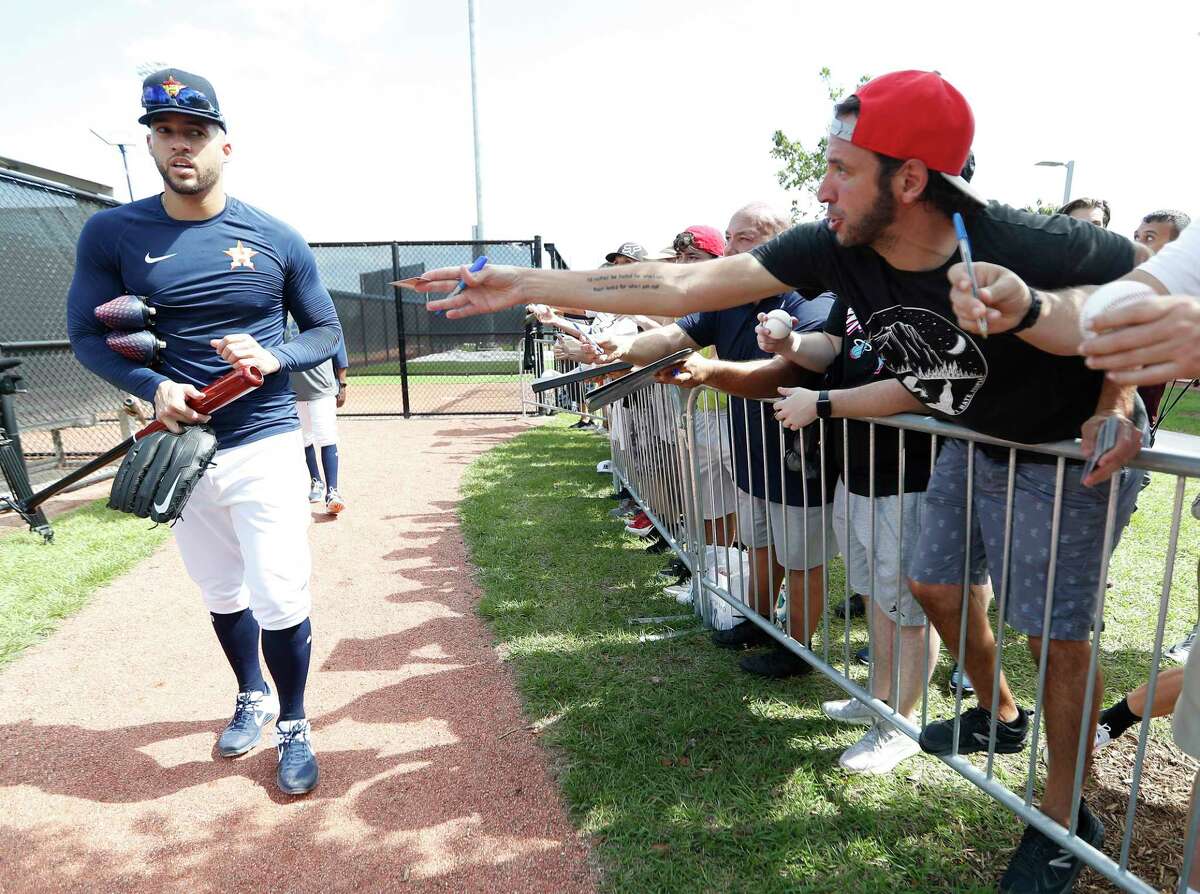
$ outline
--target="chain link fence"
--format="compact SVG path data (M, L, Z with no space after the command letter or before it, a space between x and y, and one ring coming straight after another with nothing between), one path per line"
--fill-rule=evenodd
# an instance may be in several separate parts
M44 483L110 448L129 433L129 417L120 411L124 395L78 365L66 340L66 296L73 273L75 244L86 220L95 212L119 204L113 199L69 188L5 170L0 170L0 341L0 357L20 360L18 393L7 397L20 428L20 440L33 485Z
M541 266L544 248L539 236L529 240L468 242L319 243L312 245L322 280L332 294L343 328L350 368L347 375L352 386L341 415L447 415L522 412L519 370L522 359L525 312L515 307L498 314L451 320L425 311L427 296L408 289L394 289L389 283L441 267L468 265L484 254L490 263L524 267Z
M531 239L446 242L314 243L320 276L333 297L345 335L352 385L342 415L442 415L522 412L521 367L526 314L518 308L495 315L453 320L425 311L426 296L391 286L392 281L440 267L465 265L486 254L491 263L526 267L541 266L546 255L550 266L566 267L554 247L535 236ZM120 204L116 200L11 171L0 170L0 341L0 358L20 360L3 397L10 422L14 421L33 488L49 483L127 438L138 424L123 411L125 395L86 370L75 359L67 341L65 300L74 270L75 245L85 222L94 212Z

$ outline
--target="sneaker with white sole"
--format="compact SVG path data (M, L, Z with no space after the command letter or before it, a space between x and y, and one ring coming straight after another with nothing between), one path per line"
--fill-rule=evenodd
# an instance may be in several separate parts
M325 499L326 509L328 514L336 515L343 511L346 507L346 501L337 489L330 489Z
M323 481L319 478L312 478L310 484L310 491L308 499L310 503L318 503L323 501L325 496L325 486Z
M1096 728L1093 748L1093 752L1097 752L1113 742L1114 738L1111 729L1107 724L1098 723Z
M319 777L317 762L311 744L309 720L303 719L278 722L276 729L276 746L278 759L277 772L277 785L285 794L300 795L311 791L317 784Z
M260 742L263 727L277 717L280 711L278 696L270 691L256 691L238 693L233 715L217 742L218 754L228 758L237 757L250 751Z
M907 735L889 723L877 721L860 740L845 751L839 758L839 764L848 772L881 775L891 772L896 765L920 751L920 746Z
M1176 643L1163 653L1165 658L1182 664L1186 662L1194 645L1200 630L1200 624L1199 622L1184 639Z
M680 604L687 605L692 604L692 588L690 584L676 584L663 587L663 594L669 596Z
M822 709L826 716L838 722L870 726L875 724L879 718L866 704L855 698L830 701L823 702Z

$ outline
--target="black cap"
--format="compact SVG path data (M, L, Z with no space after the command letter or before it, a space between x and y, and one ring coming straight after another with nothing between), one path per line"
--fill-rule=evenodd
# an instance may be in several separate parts
M143 80L142 102L145 113L138 119L139 123L148 125L155 114L166 112L174 112L202 118L218 123L223 130L227 130L225 121L221 114L215 91L209 81L200 76L177 69L167 68L150 74Z

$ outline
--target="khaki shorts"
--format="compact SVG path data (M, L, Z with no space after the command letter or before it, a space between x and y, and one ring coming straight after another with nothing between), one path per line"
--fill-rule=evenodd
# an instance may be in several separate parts
M1176 704L1172 720L1173 735L1176 743L1181 750L1195 758L1200 758L1200 648L1192 648L1185 666L1183 687Z
M769 503L737 488L738 527L740 543L751 548L774 547L776 560L788 571L805 570L818 567L837 554L837 545L833 530L831 506L803 507Z
M872 597L881 610L901 626L923 626L926 620L921 605L909 589L907 570L918 541L924 500L924 492L874 497L874 529L872 533L871 498L848 492L839 479L834 498L834 530L846 564L847 577L854 592ZM903 504L903 517L899 514Z
M720 518L735 511L737 507L737 489L734 484L728 461L731 449L728 418L725 413L708 412L696 414L696 426L695 456L698 472L699 499L702 519L709 520Z

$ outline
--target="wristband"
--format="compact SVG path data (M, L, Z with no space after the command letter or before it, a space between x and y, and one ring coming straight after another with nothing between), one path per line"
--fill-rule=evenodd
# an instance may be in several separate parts
M815 407L817 418L832 418L832 405L828 390L819 391Z
M1036 324L1040 318L1043 304L1041 297L1038 291L1031 288L1030 293L1031 301L1026 313L1010 332L1014 334L1030 328Z

